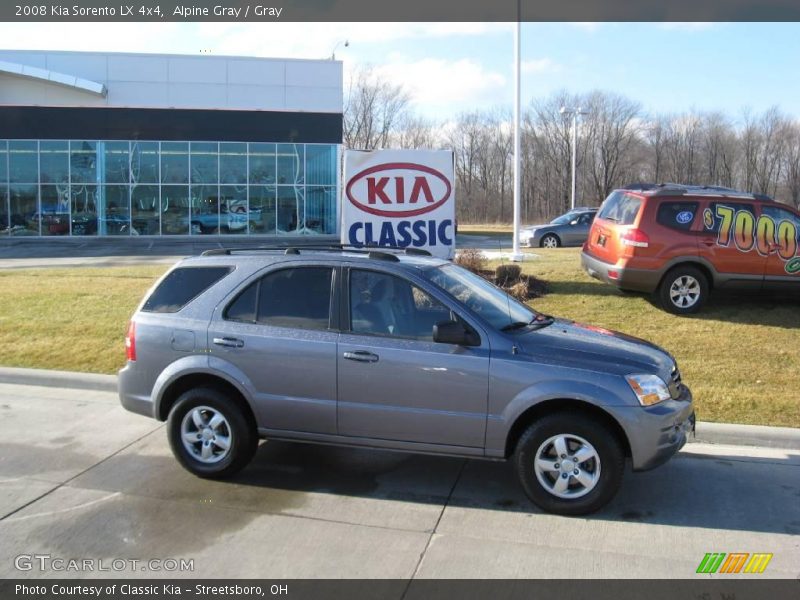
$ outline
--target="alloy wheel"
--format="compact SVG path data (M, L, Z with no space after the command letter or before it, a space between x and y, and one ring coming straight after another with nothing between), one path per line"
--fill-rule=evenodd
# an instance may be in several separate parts
M181 423L181 440L185 449L194 459L206 464L216 463L224 459L230 452L232 437L231 427L223 414L216 409L206 406L198 406L187 412Z
M700 297L701 293L700 283L693 277L688 275L682 275L674 280L669 291L669 297L672 303L676 306L683 309L689 308L695 305Z
M536 477L543 488L552 495L564 499L573 499L582 497L591 492L597 485L600 479L601 465L598 452L586 439L573 434L559 434L549 438L540 445L535 456L534 469Z

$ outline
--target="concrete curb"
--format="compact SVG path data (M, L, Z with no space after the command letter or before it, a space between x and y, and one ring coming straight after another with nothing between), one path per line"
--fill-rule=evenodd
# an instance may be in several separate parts
M755 446L796 450L800 450L800 428L775 427L705 422L697 422L696 437L691 442L745 446ZM81 389L117 393L117 376L62 371L0 367L0 383Z
M112 375L106 375L63 371L35 369L0 367L0 383L80 389L98 391L117 392L117 377Z
M800 450L800 428L777 427L750 425L704 422L697 422L695 439L689 441L717 444L723 444L745 446L755 446L796 450Z

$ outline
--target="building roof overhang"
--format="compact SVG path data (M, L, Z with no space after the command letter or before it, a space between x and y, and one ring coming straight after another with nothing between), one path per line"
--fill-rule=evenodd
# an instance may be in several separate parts
M67 74L22 64L4 61L0 61L0 74L3 74L26 78L67 87L86 93L105 98L107 95L107 89L105 84Z

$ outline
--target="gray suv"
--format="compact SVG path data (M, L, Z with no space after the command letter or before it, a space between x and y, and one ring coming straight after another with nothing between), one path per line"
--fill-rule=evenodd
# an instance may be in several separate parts
M647 342L607 330L540 314L464 268L414 251L354 249L335 247L211 251L179 262L148 293L131 320L126 338L127 364L119 373L120 401L128 410L167 422L168 440L180 465L200 477L219 478L232 475L249 464L260 438L348 445L497 460L513 459L523 488L532 501L544 510L569 515L591 513L609 502L621 484L626 456L636 471L661 465L681 448L695 425L692 399L670 354Z

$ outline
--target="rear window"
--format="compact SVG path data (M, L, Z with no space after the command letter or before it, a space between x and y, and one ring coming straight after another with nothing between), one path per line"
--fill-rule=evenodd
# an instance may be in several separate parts
M685 231L690 230L695 220L699 205L699 202L662 202L658 208L656 220L660 225L673 229Z
M158 313L173 313L178 311L232 271L233 267L182 267L171 271L162 281L150 296L142 307L142 311Z
M642 202L641 198L618 191L612 193L603 204L598 215L602 219L623 225L632 225L637 217Z

